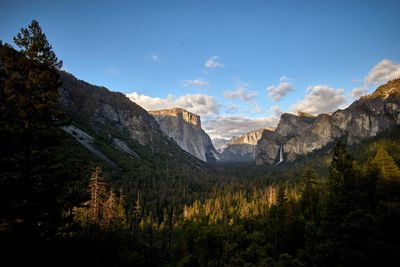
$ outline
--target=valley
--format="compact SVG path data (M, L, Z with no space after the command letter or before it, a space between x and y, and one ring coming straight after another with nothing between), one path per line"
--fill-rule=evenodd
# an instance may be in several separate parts
M225 125L222 117L213 113L212 108L227 107L200 94L178 98L168 95L168 101L135 95L137 102L127 94L81 80L63 68L37 21L33 21L13 39L19 50L9 44L0 42L0 240L4 245L1 266L396 266L400 261L399 231L400 211L400 76L377 84L373 92L350 100L346 106L332 111L310 114L303 111L280 112L276 118L261 120L232 116L233 132ZM224 97L232 101L239 99L256 107L255 92L247 92L247 85L241 84L238 91L224 91ZM203 86L207 90L208 83L200 79L184 81L180 87ZM204 64L207 69L225 68L214 55ZM199 99L209 109L194 109L194 99ZM151 109L138 104L144 99L157 106ZM285 90L292 91L287 78L280 79ZM277 99L285 94L270 87L267 91L284 94L273 97ZM153 54L148 59L161 64ZM276 120L276 128L270 125L271 120ZM107 71L113 76L118 72ZM231 110L239 109L231 105Z

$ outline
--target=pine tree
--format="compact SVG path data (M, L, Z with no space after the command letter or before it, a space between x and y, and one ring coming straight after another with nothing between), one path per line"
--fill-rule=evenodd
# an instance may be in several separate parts
M22 28L20 32L14 37L14 41L17 46L21 48L22 52L26 57L30 61L38 62L40 63L58 70L62 67L62 61L59 61L56 56L52 49L52 47L47 40L46 36L43 32L39 24L36 20L33 20L30 25L26 28Z
M58 146L60 145L62 133L59 127L65 120L63 114L58 105L59 96L58 89L61 85L57 70L61 66L37 22L33 21L28 29L23 29L15 38L15 42L22 50L17 51L8 45L0 45L0 63L1 67L0 76L0 145L1 149L0 164L0 191L4 220L12 224L18 222L15 227L21 227L29 235L54 235L61 223L63 204L61 196L69 177L64 175L63 165L59 160Z
M89 182L89 187L90 199L88 203L88 218L90 222L99 225L102 219L102 215L107 195L107 187L102 176L102 172L101 167L96 167L95 171L92 174L91 178Z
M319 204L319 196L317 187L318 183L314 180L316 180L314 172L310 168L305 168L303 175L304 187L301 194L300 204L304 215L305 219L313 222L316 218L318 208Z
M101 223L103 227L115 227L116 223L117 207L118 207L117 198L113 190L111 188L110 193L108 199L105 201L104 206L102 209L102 221Z
M139 233L139 226L143 231L142 226L142 222L144 222L143 220L141 207L140 196L140 192L138 189L136 199L135 206L133 210L132 219L133 236L134 242L137 238Z
M396 164L393 159L387 152L383 147L379 147L375 156L373 160L372 161L373 165L374 163L380 171L381 175L384 180L393 181L397 180L400 181L400 169Z
M117 226L122 229L125 229L127 226L127 220L125 208L125 199L121 189L120 196L118 202L118 204L116 210L116 215L115 213L116 218Z
M330 229L326 230L333 234L337 227L349 211L352 205L351 201L352 199L351 195L356 193L353 191L352 182L354 173L352 168L353 164L353 158L347 153L345 144L339 141L336 145L330 168L330 174L328 180L328 191L325 214L325 226Z

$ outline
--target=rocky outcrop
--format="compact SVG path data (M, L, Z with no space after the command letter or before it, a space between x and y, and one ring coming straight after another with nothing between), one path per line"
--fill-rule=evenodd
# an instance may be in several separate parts
M103 87L95 86L82 81L67 73L61 71L61 76L63 84L60 93L61 97L60 102L64 107L68 115L78 124L87 126L100 135L106 134L110 128L116 129L127 132L131 138L137 141L142 145L152 146L156 143L161 140L162 133L155 119L142 108L138 105L131 101L122 93L112 92Z
M154 117L141 107L127 98L124 94L110 91L104 87L96 86L77 79L69 73L60 72L62 83L60 90L60 103L71 121L71 126L64 130L69 130L78 141L94 154L106 162L111 163L103 156L108 152L115 156L116 151L131 159L133 163L141 162L147 164L193 167L202 169L205 165L180 148L177 143L169 138L163 133ZM195 116L185 118L193 124L200 125L200 119ZM121 160L120 165L127 164ZM78 135L73 133L83 133Z
M316 117L310 115L305 113L300 113L296 115L288 113L284 113L281 117L276 129L274 131L272 130L265 131L257 144L255 151L256 156L256 164L260 165L265 164L273 164L279 161L279 155L280 147L284 145L288 140L297 136L301 135L312 128L313 124L316 120ZM287 158L287 153L284 147L285 157L283 158Z
M117 167L117 165L113 162L102 152L96 147L94 138L85 132L76 127L72 125L62 127L62 129L73 137L88 150L96 156L98 157L113 167Z
M342 133L337 127L332 124L332 117L326 114L320 114L315 120L310 128L306 130L297 136L291 138L283 145L283 149L285 157L289 162L295 159L297 155L306 154L316 149L322 148L322 147L331 142L342 135Z
M207 162L216 160L218 154L213 145L210 138L201 127L201 123L200 116L197 115L180 108L173 108L164 110L152 111L148 112L155 118L161 129L165 134L171 138L184 150L201 160Z
M279 122L275 131L276 134L289 138L296 136L302 133L311 127L314 121L315 121L315 117L307 114L305 113L300 113L297 115L292 114L288 113L283 113L285 114L282 114Z
M323 147L329 143L336 141L339 138L345 138L349 144L359 143L362 140L373 137L382 132L400 124L400 79L389 81L386 85L381 86L372 94L361 98L353 103L347 108L343 110L338 110L331 114L321 114L315 117L302 113L297 115L289 114L283 114L275 131L264 131L263 135L259 141L256 148L256 164L260 165L265 164L276 164L280 146L283 150L284 160L293 161L297 156L306 154Z
M256 147L258 141L261 137L263 133L267 128L261 128L242 135L240 137L236 137L232 138L220 152L220 160L225 162L230 161L254 161L255 157L255 153Z

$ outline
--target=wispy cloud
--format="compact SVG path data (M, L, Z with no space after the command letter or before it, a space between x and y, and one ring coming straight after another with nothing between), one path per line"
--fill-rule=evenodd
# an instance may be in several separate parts
M210 58L206 61L205 66L207 68L224 68L224 64L220 63L218 60L218 56L214 56Z
M230 113L231 114L240 112L240 106L232 104L231 104L227 106L227 113Z
M400 64L398 64L390 60L386 59L384 59L373 67L372 69L365 78L365 83L368 84L379 84L388 82L388 81L396 78L400 78Z
M343 89L337 89L324 85L317 85L315 86L311 86L307 88L307 95L303 99L299 101L295 104L291 106L290 110L293 112L304 112L316 115L321 113L325 113L334 111L339 108L346 103L346 97L343 95L344 91Z
M273 117L257 118L253 119L240 116L222 116L203 122L204 130L209 134L212 139L216 138L220 138L229 139L233 136L239 136L245 133L252 131L256 129L262 128L270 126L276 126L277 122L277 119Z
M232 90L228 90L224 92L224 97L228 99L240 99L243 101L248 102L254 100L252 99L258 95L258 93L256 92L249 92L248 89L248 84L244 83L240 83L238 87L236 89Z
M257 113L261 113L262 111L262 109L260 105L259 104L255 104L254 109L255 112Z
M193 80L189 79L187 80L186 80L182 82L182 86L186 87L191 86L204 86L208 85L208 82L205 81L201 79L195 79Z
M394 62L388 59L383 59L374 66L368 73L366 77L362 80L352 80L352 82L363 82L363 84L358 87L354 88L349 94L353 99L357 99L363 95L367 95L371 88L371 86L374 90L377 85L383 84L393 79L400 78L400 64Z
M368 94L368 89L365 87L356 87L358 88L354 88L349 94L353 99L357 99L362 96Z
M219 112L220 106L214 97L209 95L201 94L190 94L182 96L177 97L170 95L166 98L153 97L141 94L135 92L126 95L132 101L143 107L145 109L149 111L153 110L166 109L170 108L179 107L201 116L216 116Z
M281 76L279 80L279 82L289 82L293 80L291 79L286 76Z
M150 60L155 62L159 62L160 59L158 55L154 53L152 53L146 56L146 58Z
M276 86L275 85L269 86L266 89L268 93L270 98L274 101L278 101L280 100L290 92L294 91L293 85L289 82L290 79L285 76L282 76L279 80L280 83Z
M279 106L273 106L269 109L272 111L273 115L273 117L280 118L280 117L284 112L281 110Z

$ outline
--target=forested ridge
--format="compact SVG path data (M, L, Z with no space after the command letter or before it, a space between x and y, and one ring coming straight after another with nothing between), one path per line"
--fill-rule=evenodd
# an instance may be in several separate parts
M0 45L0 241L3 245L1 266L225 266L397 266L400 261L400 154L399 129L395 128L356 145L348 146L341 141L296 161L274 167L258 167L251 165L214 165L202 173L200 169L185 171L175 162L169 167L166 160L160 168L149 163L132 165L119 169L112 168L89 153L60 128L72 121L59 106L60 70L62 62L58 60L38 23L34 21L13 39L19 50L7 44Z

